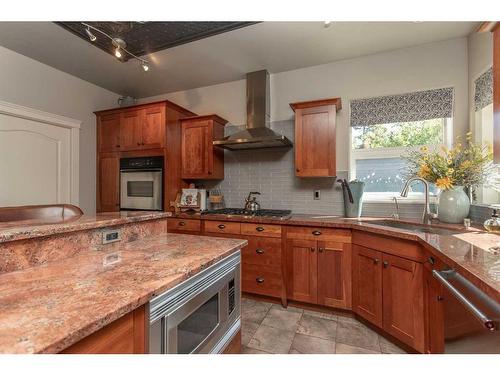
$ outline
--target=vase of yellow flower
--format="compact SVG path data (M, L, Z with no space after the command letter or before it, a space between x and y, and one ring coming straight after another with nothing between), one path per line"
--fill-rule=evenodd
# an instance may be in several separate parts
M430 150L425 146L417 150L411 151L403 157L407 160L408 166L407 177L418 176L435 185L440 191L438 203L438 217L442 222L453 223L461 223L468 216L470 208L470 199L465 190L471 191L488 179L492 172L492 147L475 144L471 141L472 133L468 132L466 136L465 144L461 144L461 140L459 136L451 150L443 146L440 150Z

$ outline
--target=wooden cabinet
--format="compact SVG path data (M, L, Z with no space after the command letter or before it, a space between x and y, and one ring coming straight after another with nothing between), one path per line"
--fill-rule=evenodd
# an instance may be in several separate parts
M384 253L355 244L353 248L353 310L359 315L374 324L382 328L388 333L402 342L421 352L424 352L424 339L425 335L423 295L423 267L421 263L401 257Z
M120 147L122 151L141 150L147 149L162 148L164 144L165 110L165 105L157 105L143 108L126 110L122 112L120 122Z
M62 351L63 354L144 354L148 353L148 331L149 317L147 316L145 306L142 306L104 327L73 345Z
M141 148L141 126L143 110L128 110L123 112L122 111L120 122L120 147L122 151L136 150Z
M182 150L181 175L183 179L224 179L224 154L222 149L213 146L213 140L220 139L224 136L224 126L227 121L215 115L210 115L206 116L199 116L186 118L181 121L182 125L181 148Z
M167 228L168 232L175 233L200 234L201 230L201 221L197 219L191 219L171 218L167 218Z
M295 166L296 176L301 177L332 177L336 176L336 112L341 109L341 99L339 98L289 104L295 112Z
M287 268L287 298L298 301L319 304L325 306L347 309L351 308L351 255L350 232L342 229L338 230L314 228L292 228L287 231Z
M120 150L120 113L114 113L107 115L99 116L97 119L97 132L98 152L114 152Z
M119 192L120 194L119 179L119 153L111 153L109 154L102 154L98 160L98 166L97 201L98 205L97 210L100 212L108 212L119 211L120 205L120 199Z

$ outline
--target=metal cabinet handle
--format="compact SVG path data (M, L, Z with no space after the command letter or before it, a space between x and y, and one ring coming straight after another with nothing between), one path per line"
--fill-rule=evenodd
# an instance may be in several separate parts
M428 263L430 263L432 265L436 264L435 263L435 258L431 256L429 256L428 259Z
M116 145L117 148L120 148L120 145Z
M389 264L389 262L385 261L384 260L383 265L384 268L388 268Z
M265 281L263 277L257 277L256 280L257 283L263 283Z
M256 230L259 232L261 232L265 230L263 227L259 226L260 227L256 227Z
M490 298L479 289L454 270L449 270L441 271L433 270L432 272L433 276L441 282L459 302L463 304L484 326L488 331L496 331L496 326L495 321L490 318L469 300L447 280L452 278L465 286L468 289L476 294L478 298L485 302L487 304L491 306L494 311L500 311L500 304Z
M181 221L181 223L180 221L178 225L180 226L184 226L187 224L185 222Z
M223 224L219 224L218 227L220 229L224 229L226 226Z
M319 253L324 253L322 252L326 249L320 247L319 250L318 248Z
M312 232L313 235L318 236L322 234L320 231L315 230L315 231Z
M315 250L314 246L313 248L312 246L310 249L311 252L314 252Z
M137 145L140 146L142 144L139 142L137 142Z
M260 248L258 248L255 250L257 254L264 254L264 249Z
M380 263L380 259L376 258L374 259L373 260L373 264L379 264Z

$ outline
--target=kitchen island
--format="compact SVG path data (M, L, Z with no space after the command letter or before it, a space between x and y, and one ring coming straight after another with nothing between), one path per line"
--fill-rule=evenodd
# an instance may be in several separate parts
M0 353L58 353L143 306L156 296L172 288L221 260L237 252L246 244L246 240L214 238L166 233L166 213L129 213L103 214L92 217L83 216L73 223L37 223L11 224L3 223L0 232L0 237L3 241L0 246ZM102 244L107 233L114 233L118 228L120 241ZM30 233L30 224L36 234Z

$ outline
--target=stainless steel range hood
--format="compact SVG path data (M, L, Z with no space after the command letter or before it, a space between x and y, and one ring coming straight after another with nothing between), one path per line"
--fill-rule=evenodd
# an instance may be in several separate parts
M247 82L246 90L247 94L247 122L245 130L226 137L221 140L217 140L213 141L213 145L233 150L285 147L291 147L292 143L288 138L275 132L269 128L270 97L269 74L267 70L255 71L257 72L248 73L246 78Z

